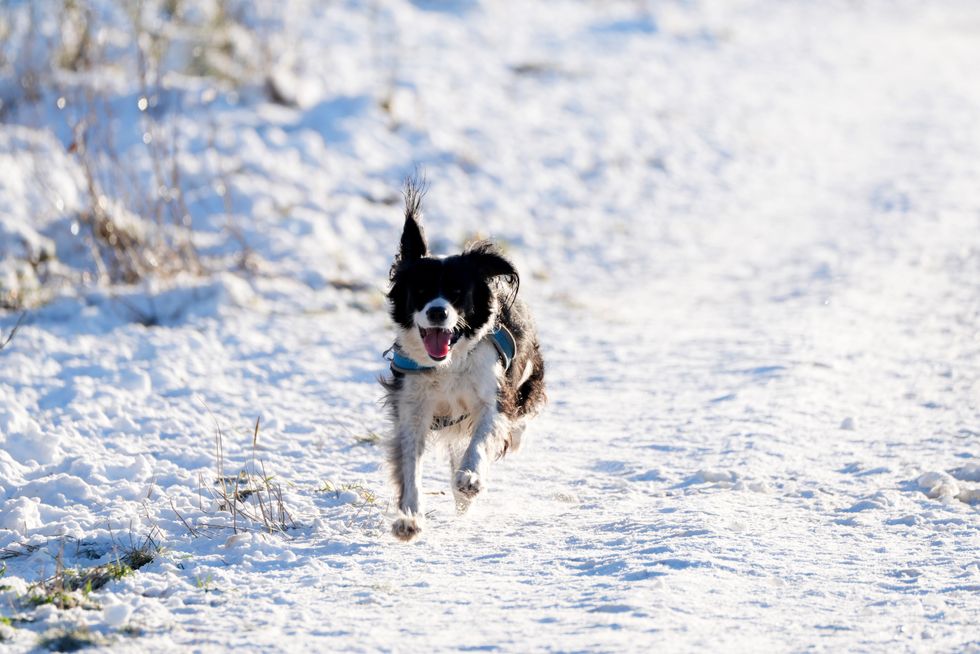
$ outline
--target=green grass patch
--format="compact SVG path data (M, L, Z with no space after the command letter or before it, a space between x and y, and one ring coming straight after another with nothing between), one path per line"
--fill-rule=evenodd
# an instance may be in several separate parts
M81 590L87 593L100 589L112 581L118 580L128 576L154 560L156 552L145 549L134 549L117 560L109 563L85 569L67 569L62 572L61 586L66 590L72 591Z
M27 594L23 599L24 603L32 607L36 607L50 604L62 610L74 608L80 608L90 610L96 610L102 607L98 604L88 599L84 593L80 593L76 591L54 590L47 590L43 589L39 592L35 589Z
M19 604L30 607L34 607L51 604L60 609L80 608L92 610L101 608L99 604L89 599L90 592L102 588L112 581L118 580L128 576L154 560L160 549L150 536L138 543L132 543L125 553L108 563L87 568L64 568L62 553L56 558L56 569L54 575L32 584L24 595L18 598Z
M212 592L216 590L214 583L213 574L209 573L205 576L195 576L195 584L197 588L205 593Z

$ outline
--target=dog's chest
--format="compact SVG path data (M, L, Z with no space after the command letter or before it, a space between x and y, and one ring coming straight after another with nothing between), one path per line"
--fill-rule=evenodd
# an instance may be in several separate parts
M473 413L494 402L497 394L499 365L496 352L490 344L480 343L466 358L461 366L452 366L446 370L431 374L419 375L413 378L412 401L423 403L429 406L433 415L452 417Z

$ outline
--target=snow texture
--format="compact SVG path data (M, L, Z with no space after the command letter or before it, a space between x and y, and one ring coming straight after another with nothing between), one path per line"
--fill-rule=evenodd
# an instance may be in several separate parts
M231 219L259 263L254 269L156 279L134 286L65 283L39 303L0 355L0 577L1 649L26 652L52 629L86 627L106 648L133 651L801 651L980 651L980 330L980 6L970 1L479 2L466 0L327 3L294 1L258 5L282 18L273 44L284 52L275 76L288 104L273 104L249 89L192 102L207 91L186 82L184 104L170 115L180 131L190 186L221 170L226 189L198 188L189 198L197 247L219 257L240 246L222 227ZM392 336L382 296L400 228L399 183L420 163L428 176L426 227L437 251L450 252L478 233L502 241L522 272L521 292L536 314L548 368L550 406L530 427L531 447L495 465L489 490L464 517L454 516L447 465L434 453L426 458L427 527L418 543L402 545L390 536L391 507L379 439L388 429L377 383ZM13 108L0 125L0 275L7 286L40 284L29 261L49 252L67 279L87 266L70 218L85 199L81 172L56 115ZM61 564L82 570L110 563L149 535L160 548L152 562L89 593L100 609L24 606L20 599ZM254 515L282 504L284 533L264 533L261 521L222 510L222 498L248 487L242 505ZM122 121L137 120L137 90L125 76L111 85ZM7 335L19 314L0 314L0 334Z

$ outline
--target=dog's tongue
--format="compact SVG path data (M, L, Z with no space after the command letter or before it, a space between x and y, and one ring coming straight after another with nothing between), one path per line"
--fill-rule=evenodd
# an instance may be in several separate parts
M449 352L451 335L451 331L433 328L426 331L423 337L424 344L428 354L435 359L440 359L446 357Z

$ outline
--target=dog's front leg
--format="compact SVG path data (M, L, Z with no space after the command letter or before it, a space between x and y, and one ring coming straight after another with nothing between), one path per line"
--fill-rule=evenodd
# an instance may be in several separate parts
M406 415L404 419L399 418L390 453L393 480L396 487L399 513L392 526L392 532L397 538L407 541L411 540L421 532L424 518L420 499L421 461L425 446L425 439L431 419L426 420L418 414Z
M454 486L458 499L471 500L487 487L487 476L490 462L499 457L503 451L507 430L507 419L499 414L495 405L490 405L485 407L476 424L473 435L462 459L460 467L454 475Z

